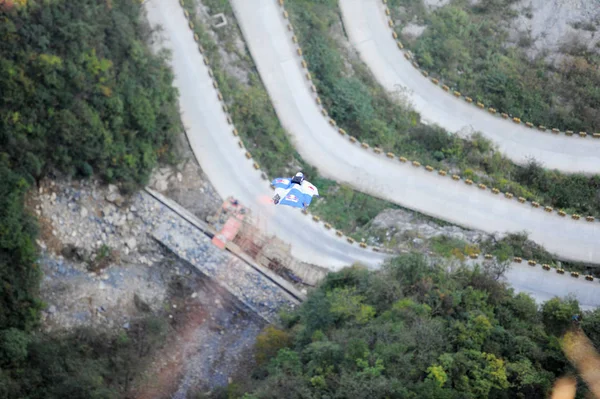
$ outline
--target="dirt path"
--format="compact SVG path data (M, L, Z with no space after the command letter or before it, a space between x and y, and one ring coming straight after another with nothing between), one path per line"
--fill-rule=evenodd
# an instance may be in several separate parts
M251 348L264 323L254 316L244 312L230 299L229 294L222 291L209 278L199 277L191 281L187 279L181 281L177 291L183 294L173 300L172 315L172 323L173 331L163 349L156 354L153 361L130 397L137 399L155 399L170 398L185 399L189 392L209 391L217 387L227 385L230 379L243 365L252 364Z
M175 333L169 340L163 349L156 354L153 360L151 368L147 371L145 381L141 383L139 388L132 397L136 399L154 399L172 397L173 392L176 391L179 383L184 374L184 368L187 353L198 348L194 345L195 341L195 331L202 326L206 319L207 311L196 305L191 308L189 312L183 316L184 320L182 325L176 327Z

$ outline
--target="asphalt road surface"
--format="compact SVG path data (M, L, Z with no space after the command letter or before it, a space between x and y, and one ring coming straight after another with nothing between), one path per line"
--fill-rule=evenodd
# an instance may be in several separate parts
M153 26L161 25L163 41L156 46L170 49L172 53L171 64L175 74L175 85L180 92L180 106L186 131L197 159L222 197L234 196L258 215L262 228L291 244L293 256L301 260L319 265L334 271L357 261L377 268L387 256L348 244L296 209L272 206L268 201L271 195L270 187L252 167L251 161L247 160L237 144L237 140L231 133L232 127L228 125L202 57L199 53L177 0L150 0L145 3L149 20ZM539 301L546 300L556 295L563 296L571 294L578 298L585 309L600 306L599 283L574 278L522 264L513 263L505 278L516 290L529 293ZM267 2L242 0L234 3L238 14L241 1L258 8ZM418 169L409 166L399 168L395 165L385 163L378 166L414 172ZM413 184L417 184L420 179L434 179L433 175L422 172L423 176L413 176ZM368 155L376 165L382 160L365 151L359 151L363 155ZM337 137L330 131L323 131L323 136ZM450 179L440 178L434 182L445 182ZM340 150L342 155L348 149L344 146ZM498 202L508 204L508 199ZM494 223L490 215L489 223ZM295 57L292 62L299 63ZM392 173L390 179L396 178Z

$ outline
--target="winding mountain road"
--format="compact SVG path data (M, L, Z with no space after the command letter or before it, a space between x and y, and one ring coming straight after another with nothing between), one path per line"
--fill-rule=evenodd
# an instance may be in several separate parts
M281 9L275 0L232 0L233 9L261 77L283 126L290 134L295 147L303 158L318 169L321 174L354 187L358 190L434 217L467 227L491 233L527 231L532 239L562 259L600 264L600 223L561 217L556 212L548 213L527 203L521 203L473 186L410 165L363 148L337 132L323 116L310 89L295 46L291 39L292 33L286 28L288 20L283 17Z
M380 84L389 92L397 92L401 87L410 101L425 121L436 124L450 131L465 136L477 130L496 144L501 152L516 163L523 164L530 157L542 162L545 167L569 173L578 172L589 174L600 174L600 139L592 138L589 133L585 138L578 137L578 131L571 137L562 133L558 135L529 128L522 124L516 124L510 120L495 116L453 96L437 87L407 60L399 49L388 24L388 18L385 14L385 4L380 0L339 0L344 26L351 43Z
M155 48L164 47L172 52L170 63L175 75L174 85L179 91L182 117L191 146L199 162L220 195L225 198L231 195L239 199L261 218L261 227L292 245L292 254L298 259L334 270L358 261L373 267L379 267L387 255L360 248L356 245L350 245L293 208L278 207L275 213L274 208L268 201L271 193L269 185L261 178L260 173L252 168L251 161L247 160L237 144L237 140L231 133L232 128L228 124L210 77L177 0L150 0L145 2L148 19L153 27L162 26L163 30L161 43L154 43ZM600 306L600 285L596 282L575 279L536 267L513 263L505 278L516 291L530 293L539 303L554 296L574 295L586 310ZM328 130L323 134L335 137ZM385 164L378 167L390 166Z

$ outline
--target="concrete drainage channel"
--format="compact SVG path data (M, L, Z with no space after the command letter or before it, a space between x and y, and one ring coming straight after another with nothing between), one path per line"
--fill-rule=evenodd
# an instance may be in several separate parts
M271 322L274 315L274 309L278 309L283 306L296 306L306 299L306 296L285 280L269 270L261 266L255 262L232 243L227 243L226 248L227 252L235 257L239 262L231 262L224 255L217 267L205 267L204 262L200 263L195 248L200 245L213 245L206 242L206 237L213 238L217 233L213 227L195 217L188 211L173 201L150 188L144 190L170 211L171 215L161 223L152 234L154 238L184 260L195 266L198 270L212 278L243 302L251 309L265 319ZM170 230L169 227L178 227ZM180 233L185 230L185 234Z

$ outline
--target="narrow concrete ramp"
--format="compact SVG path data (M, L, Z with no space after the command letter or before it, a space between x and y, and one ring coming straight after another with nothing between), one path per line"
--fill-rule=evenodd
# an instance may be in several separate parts
M157 201L155 219L151 236L180 258L193 266L203 274L211 278L219 285L231 294L250 310L269 323L274 322L280 309L287 308L293 308L305 299L305 295L296 290L294 286L268 270L254 263L252 259L241 253L234 253L216 248L212 243L210 237L215 234L211 226L201 221L173 201L151 189L145 189Z
M306 300L306 295L297 290L293 285L270 270L257 263L240 248L232 242L227 242L224 249L226 249L234 255L271 281L286 291L296 299L302 301ZM162 206L166 206L175 216L180 218L185 221L209 238L213 238L218 233L211 225L199 219L176 202L158 192L147 187L145 190L161 203ZM215 244L211 240L211 244Z
M295 308L300 302L263 275L242 261L224 251L208 251L207 247L213 246L210 240L200 231L178 215L172 213L164 219L152 233L152 237L185 261L192 265L203 274L211 278L251 310L266 321L271 323L276 319L278 310L286 307Z

